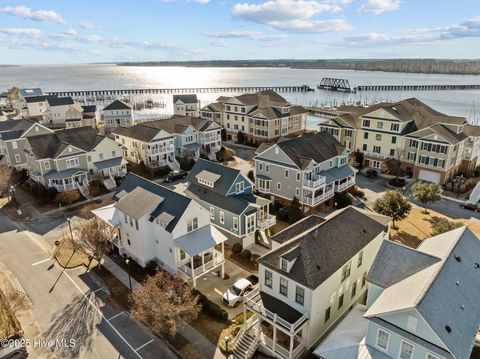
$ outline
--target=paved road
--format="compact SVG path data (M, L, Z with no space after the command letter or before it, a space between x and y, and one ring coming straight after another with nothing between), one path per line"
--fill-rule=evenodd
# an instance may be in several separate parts
M380 177L374 178L367 178L363 175L357 174L356 181L358 187L365 191L367 199L367 204L372 205L376 198L380 196L389 189L385 185L385 179ZM472 211L461 208L458 203L443 199L439 201L429 205L429 208L433 210L451 217L461 218L465 218L467 219L473 217L480 219L480 213L476 213ZM407 188L404 194L411 202L418 206L423 207L424 205L413 198L410 187Z
M106 304L107 291L100 280L81 269L70 270L65 272L51 260L48 251L50 247L48 243L57 232L48 232L44 237L27 229L24 225L20 226L0 213L0 260L17 279L32 301L32 312L43 339L75 339L76 343L75 348L54 348L52 353L47 355L34 352L33 358L77 358L108 359L177 358L166 345L136 322L130 319L127 313L116 310ZM32 229L48 230L58 224L60 220L51 224L44 223L33 225Z

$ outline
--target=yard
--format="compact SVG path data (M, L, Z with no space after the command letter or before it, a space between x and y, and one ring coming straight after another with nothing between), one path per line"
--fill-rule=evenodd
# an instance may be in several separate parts
M412 209L408 217L404 220L394 223L399 229L390 229L390 238L394 241L398 242L410 247L415 248L425 239L432 236L432 225L440 219L447 219L453 221L460 221L467 225L476 235L480 237L480 221L451 218L432 210L428 210L428 214L425 213L423 208L412 208Z
M2 292L0 290L0 339L9 337L15 334L21 329L17 327L17 324L5 301L5 299Z

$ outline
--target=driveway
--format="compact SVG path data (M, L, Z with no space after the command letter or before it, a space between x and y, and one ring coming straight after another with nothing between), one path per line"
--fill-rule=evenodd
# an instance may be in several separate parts
M229 275L228 279L224 280L220 278L213 271L207 274L197 280L197 289L209 299L227 311L230 319L243 312L242 305L240 305L236 308L230 308L223 304L222 299L223 293L239 279L248 277L252 274L238 266L229 260L225 260L225 273Z

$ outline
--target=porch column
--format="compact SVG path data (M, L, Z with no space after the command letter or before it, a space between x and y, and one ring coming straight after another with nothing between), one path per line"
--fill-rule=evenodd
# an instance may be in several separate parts
M276 340L277 335L276 322L277 315L275 313L274 317L274 321L275 325L273 325L273 334L272 347L272 351L275 352Z
M224 249L224 243L223 241L221 245L222 249L222 256L223 258L221 268L221 278L224 279L225 277L225 266Z
M63 190L67 189L65 187L65 179L62 179Z
M290 339L290 346L289 355L289 359L292 359L293 346L294 342L294 335L292 336L291 334Z
M191 269L191 271L192 275L191 273L193 284L194 289L196 286L196 282L194 274L194 267L193 256L190 257Z
M205 272L205 261L204 257L205 258L204 256L205 252L203 251L201 252L202 264L203 272Z

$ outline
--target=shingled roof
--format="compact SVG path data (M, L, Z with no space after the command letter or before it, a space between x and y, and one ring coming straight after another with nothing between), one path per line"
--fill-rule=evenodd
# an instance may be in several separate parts
M324 222L299 238L288 242L260 258L259 263L274 270L281 272L283 276L287 277L313 290L319 286L352 258L355 254L359 252L380 234L386 231L390 218L350 206L335 213ZM280 265L280 257L297 246L298 255L289 272L282 271Z
M198 103L197 95L195 94L187 94L183 95L173 95L173 103L176 104L178 100L185 104L191 104Z
M217 193L223 196L227 195L228 191L232 186L235 180L241 172L237 169L232 168L216 163L202 159L199 159L189 173L186 180L190 183L206 189ZM197 175L203 171L207 171L216 174L220 175L220 177L214 184L213 188L208 187L198 182Z
M132 109L132 106L129 104L123 101L119 100L116 100L114 101L103 109L104 110L123 110L128 109L126 110Z
M341 145L339 141L327 131L310 134L306 134L302 136L280 142L276 144L298 167L304 169L311 159L317 163L320 163L335 157L343 153L345 146Z

